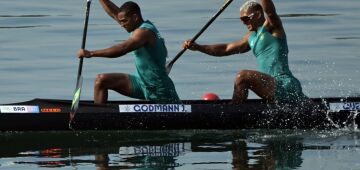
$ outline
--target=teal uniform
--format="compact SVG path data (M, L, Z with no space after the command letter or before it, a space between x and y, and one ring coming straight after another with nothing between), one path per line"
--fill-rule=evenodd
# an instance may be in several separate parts
M248 41L251 48L255 56L256 56L259 67L259 71L263 73L267 74L275 78L276 82L276 87L275 100L279 102L297 102L306 100L307 98L303 93L299 80L294 77L289 68L288 61L288 49L286 37L285 35L283 38L278 38L271 35L264 26L261 26L256 33L255 30L250 36Z
M135 57L136 72L134 75L130 75L131 80L133 89L132 93L135 98L143 99L151 101L158 103L181 103L176 91L175 87L172 81L168 76L166 72L165 66L167 54L167 50L165 44L164 39L160 36L159 32L153 24L149 21L145 21L140 25L139 29L146 29L150 30L155 33L156 37L156 44L153 46L149 46L140 48L134 51Z

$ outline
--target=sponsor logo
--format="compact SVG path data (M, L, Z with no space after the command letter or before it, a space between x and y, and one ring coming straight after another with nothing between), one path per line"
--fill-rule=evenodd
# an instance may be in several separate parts
M60 113L62 111L61 108L41 108L41 112L48 113Z
M330 111L333 111L337 112L345 110L349 111L350 110L360 110L360 102L346 102L342 103L329 103Z
M30 106L14 105L8 105L4 106L0 106L0 112L3 113L37 113L41 112L39 110L39 106Z
M133 105L119 105L119 111L122 112L191 112L191 105L175 104L135 104Z

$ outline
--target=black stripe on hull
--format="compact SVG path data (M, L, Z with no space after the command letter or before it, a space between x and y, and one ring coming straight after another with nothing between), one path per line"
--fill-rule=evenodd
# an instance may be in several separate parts
M319 129L327 129L337 127L356 125L360 123L360 117L356 115L356 111L345 110L333 111L329 111L329 103L334 102L352 102L356 104L360 102L360 98L329 98L325 99L313 99L314 103L305 105L283 104L278 105L272 104L267 104L262 101L257 99L253 99L243 104L237 105L230 104L230 100L214 101L210 101L190 100L184 101L184 105L191 105L191 112L119 112L119 105L151 104L144 101L112 101L105 105L98 105L92 104L92 101L82 101L72 125L75 130L141 130L182 129L310 129L314 128ZM46 131L69 130L68 125L71 101L63 100L41 99L36 99L26 102L3 105L0 106L39 106L38 113L4 113L0 113L0 131Z

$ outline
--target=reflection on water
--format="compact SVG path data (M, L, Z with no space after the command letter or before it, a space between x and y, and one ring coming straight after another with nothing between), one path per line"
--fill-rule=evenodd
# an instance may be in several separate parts
M308 131L274 131L270 132L256 131L163 131L151 132L147 131L133 132L128 131L112 132L89 132L39 133L1 134L1 142L0 167L15 168L26 166L33 170L38 167L57 168L62 167L85 168L95 167L99 169L171 169L195 167L201 169L211 166L215 169L247 169L251 170L272 169L292 169L307 168L303 156L304 152L331 152L344 149L359 150L356 140L346 144L333 142L329 143L319 143L319 140L328 142L337 137L347 136L351 132L341 132L337 133L320 131L314 132ZM48 136L46 144L42 144L44 138L37 138L46 135ZM351 131L352 140L357 139L357 134ZM212 160L210 154L217 158Z
M167 144L162 145L158 146L150 145L145 145L130 147L120 147L119 152L120 155L129 155L156 156L179 156L181 152L185 152L184 143L169 143Z

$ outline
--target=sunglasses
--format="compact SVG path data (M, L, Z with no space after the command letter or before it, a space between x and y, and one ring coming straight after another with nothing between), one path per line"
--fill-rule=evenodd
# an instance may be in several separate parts
M245 16L240 17L240 20L244 22L245 23L246 23L253 19L253 18L255 14L253 13L249 14L251 15Z

